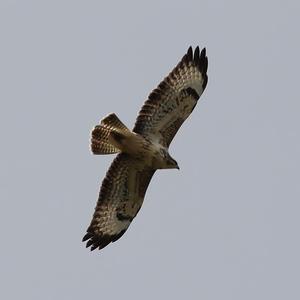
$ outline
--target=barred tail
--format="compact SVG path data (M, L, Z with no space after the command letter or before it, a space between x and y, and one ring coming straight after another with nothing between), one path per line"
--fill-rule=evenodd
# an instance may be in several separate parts
M120 152L120 149L111 143L111 139L109 138L111 134L125 134L130 133L129 129L121 122L115 114L111 114L106 117L102 119L100 124L95 126L91 133L91 149L92 153L97 155L104 154L111 154Z

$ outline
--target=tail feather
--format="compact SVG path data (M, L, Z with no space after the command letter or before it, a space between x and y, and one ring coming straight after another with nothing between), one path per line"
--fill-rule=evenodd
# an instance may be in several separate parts
M119 149L110 144L103 142L100 141L92 138L91 141L91 150L93 154L97 155L106 154L110 154L119 153L120 151Z
M127 134L131 132L118 118L115 114L111 114L106 117L102 119L100 124L95 126L91 133L91 149L92 153L97 155L102 154L110 154L117 153L121 151L116 145L110 137L113 134Z
M124 132L125 131L130 131L120 120L114 113L112 113L110 114L101 120L101 125L103 125L108 128L114 129L114 131Z
M102 125L96 125L92 131L91 134L92 138L93 138L100 141L108 142L108 137L111 131L111 129L109 129Z

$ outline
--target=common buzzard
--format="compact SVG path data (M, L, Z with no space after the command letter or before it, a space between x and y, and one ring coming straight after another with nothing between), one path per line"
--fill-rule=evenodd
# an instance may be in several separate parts
M103 181L100 191L98 200L92 220L82 241L87 241L86 248L91 246L91 250L100 249L117 240L123 235L140 209L150 180L157 169L179 168L176 161L170 156L168 149L171 142L182 124L194 109L207 84L207 73L208 61L205 48L200 52L199 47L194 50L190 47L179 63L165 79L151 93L138 115L134 128L131 132L118 118L115 114L110 114L106 117L91 131L91 149L94 154L107 154L118 153L111 165Z

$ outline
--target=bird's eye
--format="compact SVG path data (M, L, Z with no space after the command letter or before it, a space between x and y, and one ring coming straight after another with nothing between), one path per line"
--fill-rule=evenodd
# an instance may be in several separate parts
M160 153L165 159L166 157L167 156L165 151L162 149L160 149Z

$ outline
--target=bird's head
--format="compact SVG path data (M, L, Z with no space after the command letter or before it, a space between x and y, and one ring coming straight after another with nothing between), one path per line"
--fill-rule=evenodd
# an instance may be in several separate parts
M178 170L180 169L175 159L173 159L169 154L168 157L166 160L167 164L167 168L173 169L174 168L178 169Z
M175 159L172 158L166 149L162 149L160 150L161 160L161 167L159 168L166 169L175 169L175 168L179 170L179 167Z

